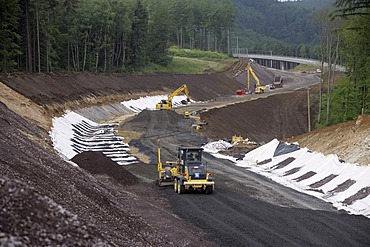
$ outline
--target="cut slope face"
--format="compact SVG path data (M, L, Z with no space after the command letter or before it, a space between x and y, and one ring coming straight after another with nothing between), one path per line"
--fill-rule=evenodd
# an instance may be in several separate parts
M262 99L258 99L225 107L210 110L201 114L201 118L205 120L208 124L204 131L206 135L214 139L230 138L234 135L240 135L258 142L266 142L275 138L280 139L304 133L307 131L307 119L306 96L305 92L291 92L293 93L275 95Z
M183 84L188 84L191 97L197 100L206 100L215 98L221 95L231 94L240 87L238 82L222 73L191 75L159 74L147 75L116 74L104 75L100 74L78 73L71 74L55 74L51 75L41 74L42 75L31 74L4 76L0 75L0 81L15 91L36 103L42 106L47 106L49 110L59 112L62 110L75 107L76 103L79 103L79 108L98 104L117 102L130 99L141 96L166 94L172 92Z
M370 165L370 116L362 115L355 121L351 121L344 123L317 130L298 136L286 139L289 142L293 142L297 141L302 147L306 147L310 149L327 155L332 154L337 154L342 159L350 163L358 163L364 165Z

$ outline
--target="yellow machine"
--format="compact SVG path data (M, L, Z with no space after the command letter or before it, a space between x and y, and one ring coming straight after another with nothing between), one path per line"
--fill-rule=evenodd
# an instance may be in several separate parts
M210 194L214 191L214 187L215 183L213 178L210 173L207 172L207 168L202 162L202 156L203 148L197 147L186 147L180 146L178 149L178 155L177 153L178 160L175 162L166 162L167 167L163 167L160 158L160 147L158 147L158 171L159 177L157 181L157 186L163 186L165 182L173 182L173 187L175 192L182 194L186 192L186 191L197 190L205 192L206 194Z
M182 92L186 95L187 99L187 102L182 102L185 103L186 103L190 101L188 88L187 88L186 84L183 84L183 85L174 91L173 93L169 94L167 99L162 100L157 104L156 105L156 109L165 110L172 110L172 98L176 96Z
M190 118L190 114L187 110L184 114L184 118L189 119Z
M161 161L160 144L159 139L158 142L158 163L157 168L159 177L156 183L159 186L164 186L166 182L170 182L171 183L167 185L172 185L172 183L174 180L174 176L178 175L178 170L177 166L178 166L177 162L166 162L165 166L164 167Z
M255 91L256 94L260 94L264 92L266 90L266 86L262 86L260 83L259 79L254 72L250 65L250 63L248 63L247 66L247 72L248 88L248 92L250 89L250 75L251 73L256 82Z

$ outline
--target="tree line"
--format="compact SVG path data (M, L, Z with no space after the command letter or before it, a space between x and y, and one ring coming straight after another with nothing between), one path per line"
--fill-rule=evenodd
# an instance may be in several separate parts
M168 48L172 45L183 48L217 51L230 54L231 50L230 39L235 13L231 0L121 0L0 0L1 5L1 29L0 52L2 64L0 70L2 72L20 71L31 72L76 71L113 72L121 72L137 70L151 63L158 63L164 65L171 61L168 55Z
M319 112L317 122L318 126L325 126L356 119L361 114L370 114L370 0L337 0L334 2L335 10L330 12L323 12L320 25L321 33L321 60L327 62L328 66L322 76L320 87ZM346 76L342 77L339 83L335 85L336 67L339 61L346 67Z

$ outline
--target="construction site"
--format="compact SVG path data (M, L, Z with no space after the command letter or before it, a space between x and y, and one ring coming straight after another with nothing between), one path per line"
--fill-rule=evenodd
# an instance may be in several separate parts
M315 71L303 73L268 69L252 61L241 60L232 64L223 72L191 75L169 74L112 74L108 75L83 73L59 74L0 74L0 119L1 130L0 161L0 246L7 246L272 246L368 246L370 242L370 195L370 183L362 178L368 176L370 160L370 117L363 115L355 121L308 132L315 125L307 120L315 115L315 106L307 104L307 87L314 94L320 79ZM320 159L335 156L336 167L331 170L327 162L311 172L310 167L321 164L318 158L305 158L313 153L319 153ZM352 169L348 177L339 179L347 161ZM283 147L284 153L276 154L283 143L295 143Z

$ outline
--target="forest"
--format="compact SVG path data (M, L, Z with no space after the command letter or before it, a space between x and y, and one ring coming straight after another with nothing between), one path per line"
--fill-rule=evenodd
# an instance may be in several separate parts
M319 59L320 55L320 29L319 24L321 20L319 13L324 9L332 8L332 0L309 0L286 2L279 2L275 0L233 0L236 11L234 41L234 47L236 46L235 41L236 35L238 38L238 46L247 49L249 53L266 54L271 54L289 56Z
M150 62L164 65L169 62L168 49L171 45L193 49L208 50L230 53L230 40L231 30L235 14L233 6L230 0L131 0L1 0L1 31L0 49L2 62L0 71L5 72L17 71L34 72L72 71L121 72L138 70Z
M362 114L370 114L370 0L336 0L334 4L335 8L333 11L322 17L321 32L321 60L329 63L325 74L321 74L322 80L320 89L319 112L317 122L317 126L326 126L355 119ZM334 83L336 72L335 68L339 61L346 67L346 76L342 77L338 85Z
M172 61L167 49L171 46L182 48L216 51L231 55L238 38L239 47L247 48L252 53L260 53L313 58L320 59L320 30L316 16L319 10L329 6L332 0L309 0L289 2L280 2L276 0L164 0L1 0L1 33L4 38L0 42L0 49L2 60L0 71L7 72L15 71L36 72L69 71L120 72L138 70L150 63L165 65Z

